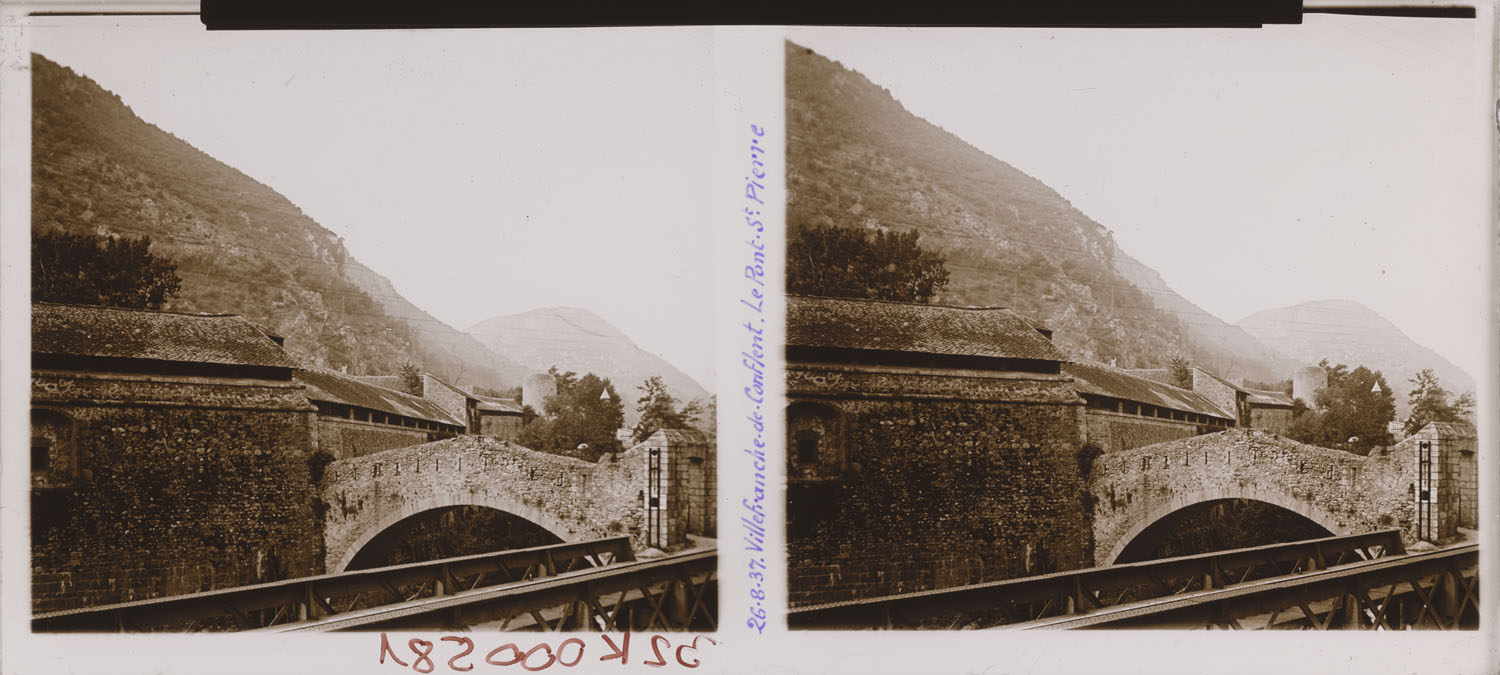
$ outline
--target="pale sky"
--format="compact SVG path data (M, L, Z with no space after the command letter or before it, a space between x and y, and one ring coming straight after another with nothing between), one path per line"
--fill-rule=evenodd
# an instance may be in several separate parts
M206 33L195 18L140 19L50 18L33 23L32 48L101 82L144 118L286 195L415 304L460 330L487 317L560 304L588 308L711 388L712 379L709 185L713 34L702 29ZM1480 378L1487 372L1482 308L1488 298L1487 123L1472 20L1392 19L1309 15L1303 25L1249 30L1064 30L802 29L788 35L885 86L912 111L1043 181L1114 233L1123 250L1155 269L1183 296L1230 323L1258 310L1329 297L1359 300Z
M196 17L143 18L34 18L30 48L99 82L145 119L283 194L317 222L343 237L352 255L388 279L404 297L460 331L492 316L563 304L589 309L713 390L713 239L708 216L712 85L712 35L708 29L449 31L205 32Z
M1482 380L1487 372L1483 308L1488 301L1488 111L1476 62L1476 21L1308 15L1302 26L1273 26L1260 30L1057 30L808 29L791 31L788 38L858 71L892 92L909 110L1050 185L1077 208L1114 232L1123 250L1156 270L1183 296L1228 323L1255 312L1317 299L1346 298L1365 304Z

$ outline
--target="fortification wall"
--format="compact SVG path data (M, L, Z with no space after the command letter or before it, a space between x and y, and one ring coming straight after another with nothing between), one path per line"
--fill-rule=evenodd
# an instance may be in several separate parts
M1045 377L1001 377L972 372L865 371L854 367L793 365L788 367L788 397L791 402L813 402L838 409L846 467L838 478L789 486L788 546L791 604L804 605L951 586L1079 567L1091 559L1078 470L1082 407L1069 382Z
M32 376L34 435L59 441L50 450L61 472L51 476L34 474L32 497L32 610L46 611L159 597L321 572L320 537L313 511L313 491L308 468L313 411L298 387L265 386L254 381L169 381L163 378L82 376L42 372Z
M1207 428L1188 422L1152 418L1096 409L1084 409L1083 443L1094 445L1105 452L1127 450L1147 445L1194 436L1205 432Z
M345 459L440 440L451 435L445 433L342 418L319 415L314 426L314 445L316 450L326 451L337 459Z

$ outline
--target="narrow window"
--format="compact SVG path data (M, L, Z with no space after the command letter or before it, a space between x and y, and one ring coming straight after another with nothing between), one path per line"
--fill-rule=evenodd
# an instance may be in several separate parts
M31 472L47 472L50 468L50 464L52 443L50 439L44 436L33 436L31 440Z
M803 464L816 464L819 460L819 435L815 432L803 432L796 435L796 462Z

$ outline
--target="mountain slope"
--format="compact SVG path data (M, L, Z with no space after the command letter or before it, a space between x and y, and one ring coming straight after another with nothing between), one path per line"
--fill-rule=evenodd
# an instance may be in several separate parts
M1351 367L1362 365L1381 371L1395 391L1399 416L1404 417L1408 408L1407 395L1411 388L1408 380L1424 367L1433 369L1441 384L1455 395L1475 389L1475 381L1471 375L1433 350L1415 342L1389 321L1362 304L1347 300L1320 300L1255 313L1235 323L1262 342L1305 363L1315 363L1324 358L1335 364L1341 363Z
M573 371L581 375L590 372L609 379L624 401L626 423L632 425L637 421L636 402L640 395L638 388L650 376L660 376L673 396L683 402L706 397L708 393L699 383L660 357L640 349L632 340L602 318L584 309L569 307L553 307L533 310L518 314L490 318L471 327L466 331L493 351L521 364L534 372L545 372L553 365L564 371Z
M1291 376L1283 358L1177 295L1153 273L1120 251L1109 230L1082 214L1050 187L907 111L890 93L863 76L802 47L787 42L786 79L788 131L788 226L833 225L858 228L917 229L923 246L940 250L947 259L952 282L934 301L941 303L1009 306L1052 327L1055 341L1074 356L1131 367L1155 367L1180 354L1225 376L1267 379Z
M395 293L389 282L349 257L341 239L312 220L280 194L138 117L119 98L89 79L33 53L33 105L32 228L151 236L154 251L176 262L183 287L167 308L180 311L235 312L286 338L286 348L303 363L363 374L389 374L409 357L419 360L431 371L451 377L462 372L464 382L498 387L519 384L523 369L492 354L469 337L425 314Z
M1195 340L1218 346L1217 350L1203 350L1198 357L1199 365L1231 378L1248 377L1252 379L1273 380L1285 379L1304 363L1287 355L1253 336L1240 326L1228 324L1172 291L1156 271L1120 251L1114 258L1114 269L1124 278L1137 286L1153 298L1156 305L1176 316ZM1256 369L1256 364L1270 365L1270 373L1260 371L1260 376L1246 374ZM1251 367L1241 368L1241 361ZM1269 374L1279 376L1265 377Z

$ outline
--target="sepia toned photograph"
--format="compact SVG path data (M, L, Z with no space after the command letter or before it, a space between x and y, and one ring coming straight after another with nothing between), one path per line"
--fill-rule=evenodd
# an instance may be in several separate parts
M1480 453L1477 397L1488 390L1489 219L1482 30L1472 19L1307 15L1302 23L1253 29L1093 30L791 30L785 47L787 149L786 386L788 625L789 629L1004 629L1475 630L1479 622Z
M37 16L29 24L30 140L30 627L35 632L381 631L386 630L711 632L717 629L717 455L711 231L705 226L711 35L703 30L210 32L194 17Z

